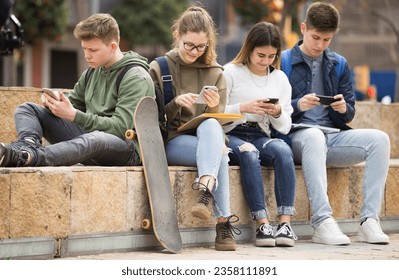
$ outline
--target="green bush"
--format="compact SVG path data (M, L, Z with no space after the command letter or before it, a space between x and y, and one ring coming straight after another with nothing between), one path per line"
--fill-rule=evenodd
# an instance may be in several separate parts
M156 45L160 44L168 48L170 47L172 41L171 26L174 19L187 8L187 0L153 0L149 1L137 0L124 0L117 6L112 9L111 13L118 22L121 33L121 37L125 38L132 46L137 45Z
M66 0L21 0L16 2L13 10L15 14L20 21L24 32L24 38L25 42L33 44L36 41L44 38L53 41L59 41L63 39L66 33L67 29L70 11Z

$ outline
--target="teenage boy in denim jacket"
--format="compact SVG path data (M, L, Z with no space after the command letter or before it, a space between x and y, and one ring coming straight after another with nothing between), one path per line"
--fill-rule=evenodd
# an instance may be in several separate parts
M313 242L331 245L343 245L350 244L350 240L341 230L332 215L332 211L327 194L327 166L349 166L365 161L365 169L363 187L363 204L361 209L357 240L363 242L383 244L389 244L389 238L381 229L378 217L382 201L389 166L390 150L390 140L386 133L375 129L351 129L346 124L354 118L355 110L355 99L350 78L350 71L345 59L328 49L334 34L338 29L340 17L336 8L329 3L316 2L309 6L305 20L301 25L303 40L299 41L293 48L285 51L282 56L282 69L287 75L292 86L292 106L294 110L292 117L293 123L303 123L338 128L340 132L326 133L317 128L309 128L291 131L289 135L291 140L295 161L302 165L305 182L312 212L311 224L314 228ZM328 106L322 105L316 94L334 97L335 101Z

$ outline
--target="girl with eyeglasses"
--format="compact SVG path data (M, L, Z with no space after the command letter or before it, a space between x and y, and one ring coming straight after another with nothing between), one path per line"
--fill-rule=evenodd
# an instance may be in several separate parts
M174 41L172 50L166 53L167 62L172 79L174 98L165 107L168 125L168 140L165 147L169 165L189 166L198 167L198 176L191 187L197 192L198 199L191 209L192 216L201 219L209 219L212 215L211 206L213 210L213 214L217 221L215 246L216 250L236 250L236 245L233 232L239 234L239 230L233 227L231 223L238 221L238 217L230 214L229 189L229 164L228 149L225 143L225 136L222 128L218 121L212 118L205 120L194 130L178 132L177 128L203 113L217 113L224 112L226 101L226 86L221 66L216 61L216 35L215 24L206 10L198 6L191 6L175 21L172 27L172 32ZM160 68L158 62L154 61L150 65L150 73L154 81L155 87L164 94ZM205 104L195 103L203 86L216 86L217 90L211 89L205 90L203 97Z

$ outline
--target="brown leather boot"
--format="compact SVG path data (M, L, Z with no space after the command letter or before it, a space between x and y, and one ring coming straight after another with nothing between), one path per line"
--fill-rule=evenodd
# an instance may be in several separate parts
M198 196L197 203L193 206L191 210L191 214L195 217L202 219L208 219L211 217L212 213L210 209L208 203L212 200L215 205L215 203L214 199L208 187L208 186L196 181L196 182L193 183L192 188L193 190L197 190L198 192Z
M215 249L219 251L235 251L236 249L236 243L233 235L233 231L236 235L241 235L241 231L237 228L233 227L231 224L232 222L236 222L240 219L235 215L231 215L233 216L228 217L227 221L225 222L218 223L216 226L216 230ZM233 221L230 220L233 219Z

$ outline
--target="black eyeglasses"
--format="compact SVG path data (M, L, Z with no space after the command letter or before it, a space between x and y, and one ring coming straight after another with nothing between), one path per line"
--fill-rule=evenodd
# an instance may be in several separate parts
M195 49L199 52L204 52L206 49L208 45L209 44L202 44L197 46L192 43L188 42L183 42L184 49L188 51L193 51Z

